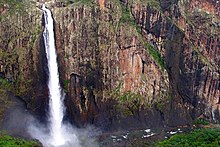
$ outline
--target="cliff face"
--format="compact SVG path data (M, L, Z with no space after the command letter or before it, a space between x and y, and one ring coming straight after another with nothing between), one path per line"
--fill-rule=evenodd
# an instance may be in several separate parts
M66 65L60 69L62 78L69 82L68 93L69 98L66 102L70 113L70 117L80 125L87 122L94 123L98 125L106 125L114 122L119 126L119 119L122 125L129 120L135 121L139 115L144 115L140 117L145 123L145 109L149 109L153 108L153 103L159 103L163 100L168 99L168 77L166 72L161 70L142 43L142 36L137 32L134 20L130 14L122 4L118 1L106 2L104 8L100 7L95 4L91 4L83 5L79 4L72 7L58 8L53 9L54 17L56 21L56 28L57 46L60 65ZM143 112L139 111L143 108ZM134 119L132 115L135 115Z
M38 114L45 114L47 106L47 83L46 68L45 64L46 58L43 46L43 41L41 38L41 33L42 29L41 25L42 13L33 5L29 5L29 7L24 6L18 2L12 6L6 3L1 8L0 37L0 78L6 81L7 80L8 85L12 85L12 89L8 90L12 92L17 96L21 97L26 103L28 108L31 109ZM17 10L20 6L22 9Z
M190 124L195 118L202 117L216 121L220 121L219 110L219 78L220 50L219 37L220 33L219 10L220 6L218 2L210 0L184 1L168 1L147 0L139 1L115 0L111 1L103 0L96 1L79 1L74 3L66 2L50 2L55 22L55 31L61 83L67 93L66 102L68 117L71 121L80 126L91 123L103 128L110 129L149 126L162 126L167 125L172 126ZM28 14L10 17L8 21L1 23L1 47L2 53L9 53L16 56L15 61L7 65L4 58L0 56L1 71L8 80L12 78L16 90L19 90L18 95L22 96L29 105L31 109L41 113L45 113L47 100L46 71L44 58L45 54L41 38L41 13L37 8L27 10ZM11 30L14 22L20 30ZM40 104L40 109L36 109Z
M60 63L65 66L62 70L62 79L69 80L69 90L67 104L72 120L82 123L86 122L102 124L107 123L125 124L128 120L131 122L137 119L145 124L152 125L147 119L151 118L154 125L162 124L175 125L190 123L193 118L202 117L217 121L219 117L219 19L219 3L212 1L187 1L142 1L138 2L126 1L98 1L98 6L94 4L68 6L64 8L53 9L56 22L57 41Z

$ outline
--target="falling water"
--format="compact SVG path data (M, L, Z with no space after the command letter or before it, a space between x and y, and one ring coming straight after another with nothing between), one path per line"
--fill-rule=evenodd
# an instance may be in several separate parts
M49 9L48 9L43 5L42 9L43 9L44 14L45 26L43 34L46 52L47 56L49 72L49 83L48 81L49 95L50 100L49 103L49 110L50 134L49 141L52 147L53 146L66 146L66 144L74 141L72 140L77 139L76 136L72 136L75 134L68 134L68 131L67 126L62 123L64 113L63 96L60 85L59 80L59 76L56 51L55 45L54 32L53 20L52 15ZM77 146L76 141L74 142L75 146Z
M34 138L38 139L42 143L44 147L79 147L84 146L97 147L99 146L94 138L88 137L92 134L95 134L96 131L91 131L91 128L83 129L79 129L73 128L73 126L67 123L63 123L64 110L65 108L63 102L63 96L59 81L59 75L58 68L56 51L55 44L54 31L53 20L52 15L49 9L48 9L43 5L42 9L44 14L44 25L45 23L43 35L46 52L47 56L49 72L49 79L48 83L49 93L49 112L48 116L49 124L45 126L45 124L40 123L34 118L30 118L28 125L28 133Z
M59 80L59 76L58 69L57 59L55 47L54 33L53 26L53 20L51 12L43 6L45 24L45 28L43 34L45 45L48 63L49 73L49 80L48 84L50 101L49 104L49 113L50 128L52 140L50 141L55 145L61 145L65 143L65 139L63 138L62 131L63 109L64 111L63 105L61 91Z

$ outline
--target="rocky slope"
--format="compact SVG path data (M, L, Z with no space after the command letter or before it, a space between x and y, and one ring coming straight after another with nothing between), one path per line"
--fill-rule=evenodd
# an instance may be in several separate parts
M206 0L189 1L181 0L177 1L141 0L137 1L127 0L115 0L111 1L105 0L89 1L52 1L47 0L47 4L52 10L55 22L55 31L61 83L67 94L65 101L67 108L67 116L75 125L82 126L90 123L107 130L145 127L172 126L190 124L195 118L202 117L214 121L220 121L219 110L219 98L220 94L219 83L220 46L219 41L220 30L219 11L220 5L218 1ZM39 114L45 114L47 107L47 83L45 53L41 34L42 30L41 23L42 12L33 3L32 7L26 10L27 13L16 13L7 17L1 23L0 38L0 70L2 77L13 83L15 88L14 93L25 100L29 109ZM7 13L8 9L5 5L0 12ZM37 6L41 5L44 1L38 1Z

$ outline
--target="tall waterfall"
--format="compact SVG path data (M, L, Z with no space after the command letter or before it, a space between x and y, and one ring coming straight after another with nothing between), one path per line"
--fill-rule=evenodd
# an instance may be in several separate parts
M55 45L54 32L53 20L52 15L49 9L48 9L43 5L42 9L44 13L44 16L45 26L43 34L45 47L47 56L49 72L49 79L48 83L49 93L49 129L50 133L47 142L50 142L45 145L46 146L72 146L74 143L74 146L79 146L78 143L77 138L73 132L70 133L71 127L62 123L63 118L64 114L63 95L61 91L61 89L59 81L59 76L56 51Z
M62 134L63 129L62 131L63 110L64 110L60 85L59 81L59 77L57 59L56 51L55 47L54 32L53 20L51 12L43 6L45 24L45 28L43 34L46 52L47 56L49 72L49 83L48 81L49 95L50 100L49 103L49 116L51 136L52 138L51 142L56 145L61 145L65 143L65 140L63 135Z
M34 138L38 139L42 143L44 147L79 147L84 146L97 147L99 146L94 138L90 138L91 132L94 134L96 133L93 131L89 131L93 128L79 129L73 128L73 126L67 123L63 123L64 110L65 108L63 102L63 96L59 81L59 75L58 68L56 51L55 44L54 31L53 20L52 15L50 10L43 5L42 9L44 14L44 25L45 23L43 34L44 42L47 56L49 72L49 79L48 83L49 93L49 112L48 116L49 124L43 124L39 122L34 118L31 117L28 123L28 133Z

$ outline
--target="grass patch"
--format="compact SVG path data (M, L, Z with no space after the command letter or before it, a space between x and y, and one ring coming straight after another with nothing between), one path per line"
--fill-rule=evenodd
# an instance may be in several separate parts
M28 7L29 6L29 2L24 0L1 0L0 2L0 6L1 8L6 6L7 8L7 15L4 14L0 15L0 22L4 20L4 18L8 15L20 14L23 14L27 12L25 11Z
M194 120L193 124L196 125L208 125L209 123L209 122L201 118Z
M161 68L164 73L165 67L165 62L161 55L158 51L159 50L157 50L149 43L144 43L144 47L147 48L149 53L160 67L161 67Z
M63 85L64 83L64 90L67 94L68 90L68 84L71 82L68 80L64 80Z
M122 82L118 84L120 85L116 87L115 91L111 94L117 101L118 102L116 110L117 109L121 109L123 113L124 116L134 115L137 111L138 112L141 107L141 106L146 105L145 100L145 98L138 92L127 91L122 93L121 90L121 88L123 84Z
M119 23L126 24L127 24L135 28L139 35L141 34L141 28L136 24L135 20L132 15L131 12L130 8L126 8L125 6L121 4L122 15L120 19Z
M88 4L86 5L91 4L95 1L93 0L74 0L73 2L76 4Z
M195 47L195 46L191 41L191 44L195 54L195 56L197 56L200 61L205 64L212 68L212 69L216 70L219 68L214 64L213 64L201 53L197 47Z
M10 91L11 91L13 86L12 85L10 82L3 78L0 78L0 88L3 89Z
M43 146L41 145L36 141L27 141L23 139L17 138L15 138L11 136L1 133L0 136L0 146L3 147L39 147Z
M161 11L160 1L158 0L132 0L132 2L141 3L142 4L146 4L151 7L159 11Z
M137 23L134 22L134 19L131 14L131 11L127 9L126 8L125 6L121 5L122 13L122 17L121 15L120 22L123 23L127 23L133 26Z
M217 129L201 129L195 130L189 133L177 134L173 136L169 139L158 143L158 146L163 147L177 147L175 146L184 147L200 147L198 146L207 147L219 147L220 145L220 128L215 128Z
M131 107L133 107L137 109L139 109L139 106L143 104L144 99L142 95L138 93L130 92L132 91L128 91L118 97L120 102L122 103L126 103L127 105L131 105Z

